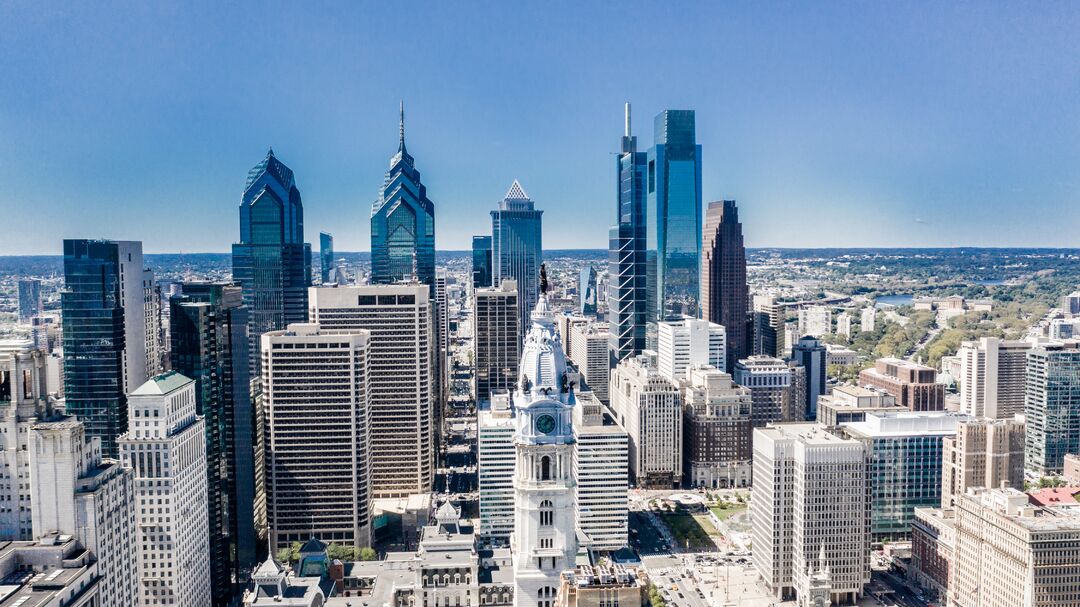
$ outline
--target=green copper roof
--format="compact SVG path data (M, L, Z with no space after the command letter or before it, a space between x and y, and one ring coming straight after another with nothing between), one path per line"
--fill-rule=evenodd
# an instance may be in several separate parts
M156 376L150 379L134 391L131 395L162 395L170 393L185 386L194 381L181 374L174 371L170 371Z

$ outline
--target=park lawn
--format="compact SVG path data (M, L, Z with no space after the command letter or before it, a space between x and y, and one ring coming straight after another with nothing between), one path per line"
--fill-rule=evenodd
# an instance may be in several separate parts
M720 536L719 532L708 519L707 515L694 515L686 513L666 513L658 513L659 518L667 525L679 546L684 549L697 550L714 550L716 545L711 536Z
M727 519L746 510L747 506L744 504L739 504L737 505L729 505L715 506L709 509L722 521Z

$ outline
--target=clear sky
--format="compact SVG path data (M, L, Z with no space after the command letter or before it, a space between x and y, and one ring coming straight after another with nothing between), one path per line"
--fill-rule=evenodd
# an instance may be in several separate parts
M490 232L489 211L517 177L545 213L544 248L603 248L614 215L615 169L624 101L632 101L639 144L652 143L652 117L663 108L696 109L705 200L738 199L748 246L1080 246L1080 5L1072 3L923 2L657 3L613 2L374 2L312 3L134 2L0 2L0 254L59 254L65 236L143 240L147 252L225 252L238 237L238 204L246 173L271 147L294 170L304 199L307 240L317 244L320 229L333 232L338 250L368 250L370 209L396 145L398 100L405 99L407 143L436 207L438 249L468 249L471 234Z

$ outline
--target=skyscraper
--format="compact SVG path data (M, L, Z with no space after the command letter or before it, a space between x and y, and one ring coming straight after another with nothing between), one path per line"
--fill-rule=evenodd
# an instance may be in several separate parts
M706 211L703 237L701 281L701 318L724 326L727 334L727 372L731 372L735 363L751 354L751 320L748 314L749 294L746 276L746 259L741 226L735 201L727 200L720 202L710 202Z
M427 285L409 284L319 288L312 288L311 323L318 323L323 331L351 331L362 329L370 331L370 409L371 481L373 498L398 497L431 491L435 461L434 412L435 400L432 372L433 338L431 302Z
M649 322L653 324L670 316L699 316L700 260L702 229L701 146L696 143L695 128L695 112L691 110L665 110L656 116L654 123L654 146L649 149L647 159L646 251Z
M276 549L314 537L360 548L370 542L370 460L375 450L370 446L370 369L369 332L360 330L340 331L324 330L317 324L292 324L285 330L262 335L264 400L268 451L267 474L267 505L271 544Z
M1025 441L1025 469L1043 475L1063 472L1065 454L1080 453L1080 342L1069 341L1040 345L1030 350L1027 356L1025 411L1026 428Z
M657 356L659 373L676 385L687 378L687 369L694 365L708 365L723 370L726 366L725 362L726 350L726 334L725 327L705 320L686 318L678 321L665 321L658 324L658 345Z
M41 314L42 310L41 289L41 281L36 279L25 279L18 282L18 288L19 322L25 323L29 323L32 317Z
M629 436L629 466L638 488L672 488L682 482L683 443L681 395L676 385L659 374L654 357L643 354L623 361L612 371L610 390L613 411L617 420L625 429Z
M993 337L983 337L976 341L963 341L957 353L961 360L960 395L960 410L970 415L998 419L1010 419L1015 415L1024 411L1025 398L1024 385L1027 355L1032 346L1031 342L1006 340Z
M404 112L402 103L400 111L398 151L391 159L379 196L372 208L371 220L372 284L389 284L412 279L429 286L429 291L433 294L435 274L435 206L428 197L413 158L406 150L404 134Z
M206 468L204 419L195 412L195 381L173 371L152 378L131 393L129 400L132 428L118 439L124 465L133 471L136 509L136 535L133 542L136 551L140 605L146 607L174 605L209 605L211 598L209 529L207 518L200 515L207 510L207 477Z
M785 343L784 327L785 321L785 308L783 304L777 302L773 296L765 295L755 295L753 299L753 323L752 336L753 346L750 353L759 356L786 357L789 348Z
M307 289L311 283L311 246L304 242L302 201L292 171L277 159L271 148L263 160L249 171L240 206L240 241L232 247L233 278L242 288L244 306L248 308L251 370L256 373L259 363L259 334L284 328L287 324L307 320Z
M817 420L817 405L818 397L826 393L827 361L827 352L825 347L819 340L812 337L803 337L792 347L792 358L805 369L807 385L802 405L803 413L802 420Z
M597 274L595 269L592 265L588 265L579 272L578 286L578 312L583 315L588 315L595 316L597 313Z
M64 240L65 289L61 294L63 330L66 411L84 424L87 436L100 438L102 451L108 457L117 457L116 437L127 429L127 393L147 380L146 319L144 305L142 246L140 242L122 241Z
M336 277L331 276L334 265L333 237L330 233L324 232L320 232L320 249L321 283L326 284L333 281L337 282Z
M473 236L472 245L472 286L474 290L493 286L492 281L493 272L492 263L492 236Z
M598 400L605 404L609 402L610 357L608 352L609 334L606 323L590 322L571 326L568 331L572 336L568 356L577 367L582 379L582 389L590 390Z
M539 296L539 273L542 260L542 211L537 208L516 179L496 210L491 211L492 237L493 284L499 285L508 278L517 281L519 298L519 329L524 333L530 325L530 313Z
M683 469L687 484L692 487L721 488L749 486L751 473L751 448L752 432L751 417L752 397L749 389L735 384L730 375L717 368L707 365L693 365L687 373L687 379L683 384L683 422L685 430L684 460Z
M474 365L474 393L477 403L490 399L493 393L511 391L517 381L520 347L518 305L518 296L515 280L505 280L499 288L477 288L473 296L473 313L474 335L473 345Z
M20 506L0 508L0 541L32 540L31 508L25 507L31 498L29 485L26 481L30 474L28 449L29 429L40 420L47 420L54 415L49 396L47 377L47 355L28 341L0 341L0 502Z
M183 283L182 293L170 298L171 361L174 370L195 381L195 411L204 418L210 543L210 571L214 604L226 604L234 593L233 578L241 582L257 564L257 546L254 511L255 491L255 445L261 433L260 415L253 411L250 395L248 320L240 287L210 283Z
M625 130L621 142L621 153L617 160L617 196L616 223L609 231L608 286L608 317L610 336L609 349L614 363L638 354L645 348L646 322L646 225L645 221L646 193L647 153L637 151L636 137L631 134L631 108L628 102L625 107Z

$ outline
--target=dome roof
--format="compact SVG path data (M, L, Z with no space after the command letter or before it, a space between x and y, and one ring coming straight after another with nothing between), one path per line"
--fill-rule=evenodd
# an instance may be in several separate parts
M566 363L559 334L555 329L553 318L545 295L542 293L532 314L532 325L525 337L519 368L519 381L518 390L524 392L523 388L527 380L530 393L535 393L546 388L558 395L561 390L562 379L566 371Z

